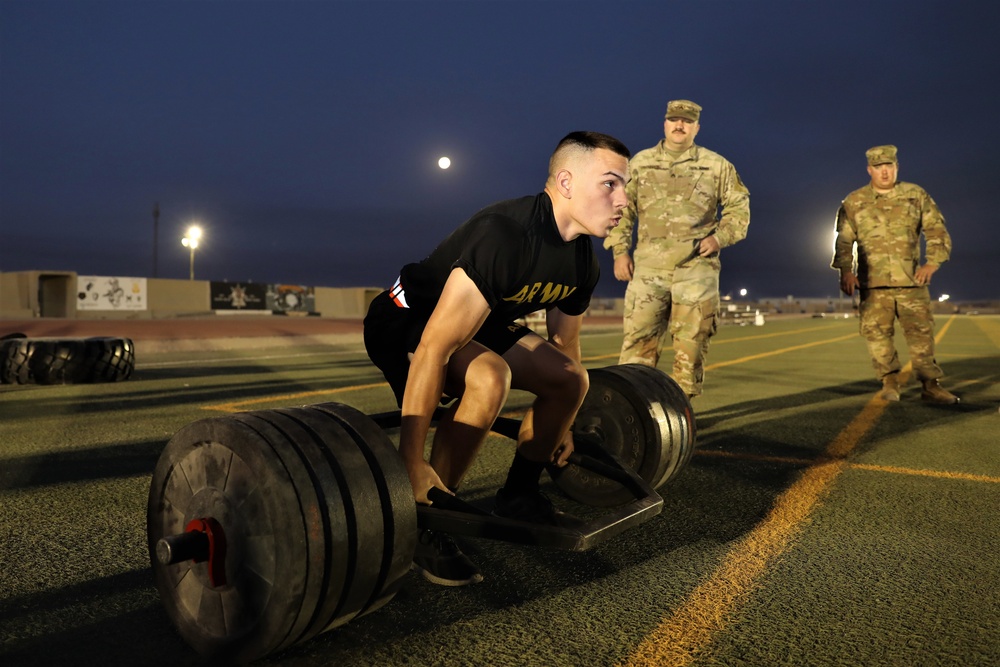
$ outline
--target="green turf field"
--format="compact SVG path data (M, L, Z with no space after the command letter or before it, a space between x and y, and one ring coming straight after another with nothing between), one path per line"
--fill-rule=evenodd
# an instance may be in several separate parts
M666 503L660 516L588 552L564 552L471 538L464 543L486 577L480 585L456 589L433 586L412 573L396 598L380 610L260 662L286 666L353 665L726 665L998 665L1000 652L1000 316L938 316L938 360L946 372L944 386L963 397L959 406L924 405L913 382L897 404L873 400L876 384L854 319L775 319L762 326L724 326L711 344L705 394L695 400L699 447L687 468L661 491ZM178 353L140 352L134 377L124 383L86 386L1 386L0 403L0 665L199 665L199 659L174 632L153 588L145 539L146 501L155 461L173 432L194 421L220 414L336 401L373 413L395 408L389 390L356 341L343 344ZM462 494L473 501L489 498L503 481L514 443L494 436L471 471ZM587 332L583 352L591 368L614 364L622 336L611 327ZM528 405L526 396L514 393L508 405L514 413Z

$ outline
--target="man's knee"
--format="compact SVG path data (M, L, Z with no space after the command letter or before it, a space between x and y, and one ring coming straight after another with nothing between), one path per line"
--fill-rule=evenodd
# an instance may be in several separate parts
M619 364L638 363L655 367L658 362L660 354L660 336L638 339L627 337L623 338L623 342L619 358Z
M589 376L586 370L582 364L572 360L568 360L557 377L557 379L562 388L558 391L563 391L570 395L576 396L581 398L586 395L589 388Z
M631 351L623 351L619 359L619 364L638 364L655 368L658 363L658 352L654 349L653 352L647 356L631 353Z
M626 330L630 330L641 336L659 336L665 328L665 324L670 315L671 301L671 293L662 283L659 279L652 280L641 276L635 278L629 283L624 300L624 321Z
M872 290L871 294L863 297L860 309L859 327L861 335L868 340L890 339L894 337L897 314L896 301L892 293L887 293L882 290Z
M509 367L502 358L494 354L484 354L471 363L465 373L461 394L463 402L469 403L474 402L479 405L494 405L499 410L506 401L511 385L512 375Z
M873 343L878 343L886 341L891 341L894 337L895 332L894 321L889 317L883 315L879 317L873 316L861 320L860 325L860 334L867 340Z
M589 377L583 365L567 357L562 363L556 364L542 370L544 381L534 393L541 398L567 400L571 402L583 399L589 388Z
M573 373L572 382L572 387L576 396L581 400L585 397L589 390L589 375L583 365L573 361L571 372Z
M698 342L700 347L701 342L710 339L717 332L719 303L717 299L708 299L695 304L683 303L675 304L670 326L670 332L674 338Z

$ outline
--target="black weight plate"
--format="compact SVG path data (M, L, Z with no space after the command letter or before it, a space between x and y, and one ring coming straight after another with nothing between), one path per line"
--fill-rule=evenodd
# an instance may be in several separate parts
M293 568L299 576L294 581L293 591L288 591L299 604L287 611L295 618L286 637L269 649L268 653L296 644L306 631L320 602L326 571L326 539L323 516L325 503L322 492L318 487L312 465L301 452L299 441L303 441L306 437L294 423L288 424L282 416L271 411L258 411L235 414L231 417L253 428L271 447L279 457L293 485L298 501L300 517L306 535L305 558Z
M692 408L686 395L667 373L638 363L607 367L601 370L628 378L642 393L649 402L653 412L660 425L661 441L659 451L651 446L646 455L658 461L654 471L650 474L643 471L642 476L655 489L660 488L686 466L692 456L695 445L695 422ZM653 469L651 464L646 470Z
M330 428L330 420L309 410L298 408L289 408L272 411L288 422L296 424L302 433L296 438L300 449L312 468L318 488L323 496L322 516L324 523L326 560L325 573L319 605L301 640L306 640L321 632L332 624L338 625L348 621L337 616L343 607L350 583L354 579L358 561L356 529L349 524L344 493L347 486L343 471L326 443L344 435L342 429ZM354 523L353 510L350 524Z
M655 473L656 462L647 457L647 449L655 455L661 447L660 427L651 411L651 405L629 379L602 369L590 370L590 388L574 421L573 432L596 433L606 449L620 458L623 463L633 469L646 481ZM554 480L563 493L581 503L602 507L619 505L631 499L629 491L618 484L594 472L573 466L560 469Z
M262 656L287 637L300 607L301 565L306 559L307 540L295 487L283 463L266 440L246 424L229 416L199 420L179 430L165 447L152 477L147 510L147 537L155 580L168 615L186 642L204 656L240 662ZM227 584L215 589L209 584L206 563L184 562L163 567L155 556L156 543L163 537L182 533L189 520L212 516L222 525L228 547L225 562Z
M367 459L372 470L380 471L376 478L384 528L383 535L384 541L378 582L372 596L363 609L362 614L370 613L387 603L399 589L410 566L416 549L417 533L417 513L412 488L405 466L390 438L373 420L363 413L347 405L334 403L327 403L310 406L315 410L324 412L336 418L352 436L355 443Z
M681 425L693 422L687 397L680 394L683 402L680 406L672 388L673 381L659 370L639 365L624 365L590 370L590 388L573 426L574 433L598 433L604 446L655 488L674 475L684 455L685 444L694 435ZM632 494L620 485L596 473L572 466L560 470L555 479L557 486L568 496L579 502L600 507L619 505L633 499Z
M379 487L382 474L378 468L373 468L349 432L332 415L309 406L301 409L312 417L311 425L320 436L323 453L331 467L342 490L345 511L346 533L339 535L333 535L331 539L335 541L334 552L347 558L347 562L334 563L333 567L347 567L346 579L348 584L333 614L321 631L325 631L344 624L361 614L380 584L380 564L383 558L385 545L383 513L379 501Z
M650 437L642 454L641 461L638 471L641 477L653 486L664 475L678 451L671 441L671 432L668 415L661 400L661 388L656 382L656 377L646 373L636 372L636 365L630 366L617 366L604 369L602 371L619 376L628 382L632 388L645 402L650 414L651 421L649 431ZM643 366L639 367L659 374L659 371Z
M677 475L689 462L695 448L696 432L694 415L689 400L684 392L669 375L657 369L639 364L626 364L605 369L632 378L642 378L650 389L645 395L653 402L659 404L665 419L665 430L661 449L660 464L654 474L647 480L654 489L660 488Z

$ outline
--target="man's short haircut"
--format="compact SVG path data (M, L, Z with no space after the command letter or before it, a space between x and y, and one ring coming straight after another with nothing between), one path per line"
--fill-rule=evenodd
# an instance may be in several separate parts
M588 153L598 149L604 149L609 150L628 159L632 158L628 148L619 140L607 134L589 131L577 131L570 133L560 140L550 159L549 166L549 177L553 175L569 154L576 152L583 153Z

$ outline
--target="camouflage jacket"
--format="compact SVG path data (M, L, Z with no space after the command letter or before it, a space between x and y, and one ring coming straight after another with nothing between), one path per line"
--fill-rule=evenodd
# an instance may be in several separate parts
M694 241L714 233L721 247L732 245L746 237L750 218L748 190L729 161L713 151L694 145L675 160L664 148L665 139L655 146L641 151L630 160L631 178L626 187L628 203L619 226L611 232L604 244L616 258L631 251L634 227L637 238L634 258L637 265L671 270L691 257Z
M879 194L869 185L850 193L843 201L837 215L835 251L832 267L841 271L854 271L854 247L857 246L857 276L862 288L918 286L913 276L920 263L920 234L924 235L926 263L939 265L948 260L951 252L951 238L946 229L944 219L937 205L924 189L915 184L898 182L890 193Z

